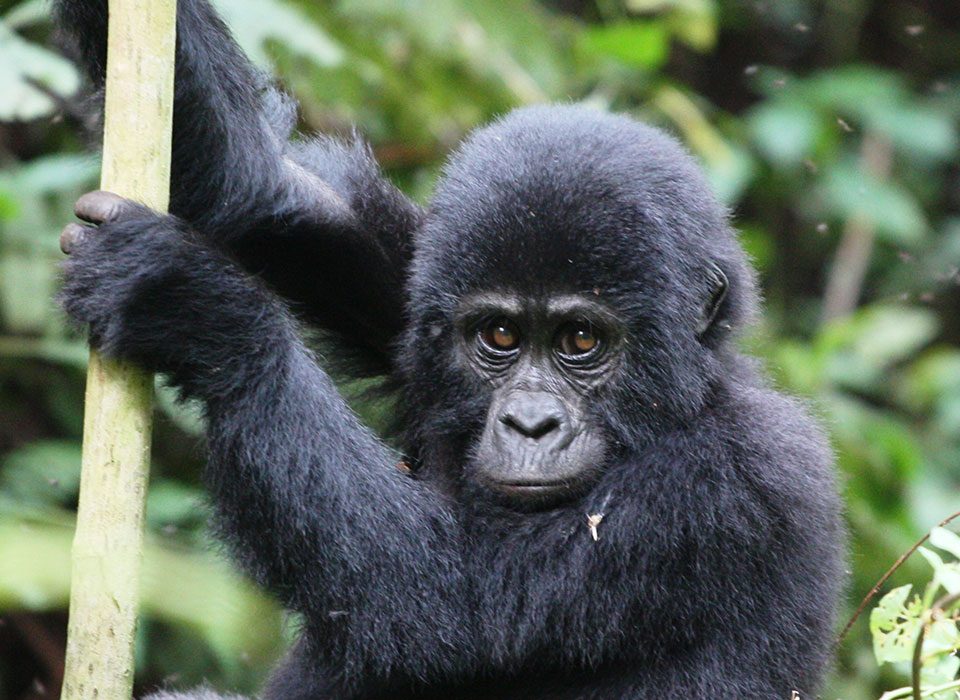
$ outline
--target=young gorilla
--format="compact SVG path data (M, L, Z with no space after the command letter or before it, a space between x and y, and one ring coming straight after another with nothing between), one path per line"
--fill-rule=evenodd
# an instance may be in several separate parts
M247 570L305 618L301 639L265 689L264 698L782 698L813 693L825 667L840 576L841 527L827 442L800 405L768 388L751 361L738 354L732 337L757 302L752 276L725 218L689 156L666 135L628 119L570 106L523 109L472 135L448 163L429 210L423 211L385 182L365 146L325 140L288 144L290 109L247 63L205 0L180 0L172 215L166 216L104 192L81 197L76 213L94 226L68 225L64 307L102 350L160 372L207 409L209 457L206 475L223 535ZM397 469L400 458L361 425L302 342L288 304L306 321L336 333L369 373L389 372L402 390L402 447L413 474ZM103 83L105 0L61 0L57 11L94 83Z

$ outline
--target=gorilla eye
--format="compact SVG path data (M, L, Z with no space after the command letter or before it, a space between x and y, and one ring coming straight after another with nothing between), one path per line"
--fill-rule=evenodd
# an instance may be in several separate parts
M514 350L519 346L520 340L519 330L513 322L503 317L498 317L485 324L479 331L479 336L484 345L497 352L509 352Z
M565 326L561 331L558 338L558 350L562 355L572 358L582 358L594 352L600 346L600 340L589 323L576 323Z

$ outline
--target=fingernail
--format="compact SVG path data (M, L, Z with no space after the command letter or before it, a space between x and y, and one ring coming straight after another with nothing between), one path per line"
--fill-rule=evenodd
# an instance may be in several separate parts
M85 221L98 224L112 222L121 216L127 205L127 200L111 192L99 190L84 194L75 203L74 211L77 217Z
M60 248L63 253L69 255L75 249L77 245L81 244L86 234L86 227L74 223L70 223L65 226L60 235Z

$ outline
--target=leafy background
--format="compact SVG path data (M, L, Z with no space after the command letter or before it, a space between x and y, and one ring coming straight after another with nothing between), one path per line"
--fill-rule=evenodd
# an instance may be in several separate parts
M569 99L632 114L676 133L703 162L719 195L730 205L766 292L766 315L745 344L765 359L778 386L809 398L831 429L848 509L851 577L845 616L901 551L960 505L960 176L957 123L960 119L960 4L933 0L408 0L217 0L247 53L301 100L303 129L344 132L357 123L392 177L416 198L427 198L445 153L472 128L519 104ZM0 698L58 698L62 667L71 532L78 484L85 346L68 331L52 300L57 284L57 236L77 195L96 186L98 163L84 142L76 72L51 43L47 5L37 0L0 0ZM138 693L165 682L254 690L296 626L272 602L230 571L203 523L207 508L196 478L203 459L197 420L161 390L158 402L137 672ZM824 697L859 700L905 684L904 664L876 665L866 618L847 637ZM929 578L925 562L914 556L884 590Z

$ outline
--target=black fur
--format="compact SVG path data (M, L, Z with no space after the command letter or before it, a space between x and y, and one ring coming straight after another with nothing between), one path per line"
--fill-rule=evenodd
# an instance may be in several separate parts
M205 402L210 461L205 474L223 536L245 568L306 618L303 636L263 693L265 698L782 698L815 692L827 661L841 569L842 530L827 441L800 404L769 389L752 362L737 353L732 333L749 319L756 303L753 276L726 220L689 156L665 134L630 120L573 106L522 109L473 135L451 159L427 213L410 203L383 179L365 146L323 139L290 145L287 104L251 69L204 0L180 0L177 108L172 216L137 207L88 236L67 261L62 304L102 350L164 373L185 395ZM495 502L472 480L467 458L484 421L490 391L457 361L452 319L459 299L477 290L506 288L527 295L549 290L592 295L613 310L629 330L617 375L593 396L594 417L612 445L598 480L583 497L542 511L518 512ZM361 425L304 345L288 304L307 321L340 334L344 343L362 354L370 371L388 370L402 389L402 448L420 467L412 477L395 468L400 458ZM59 0L58 11L95 83L101 81L105 8L102 0ZM699 334L704 299L715 291L714 265L729 279L729 290L706 334ZM602 513L595 541L586 521Z

